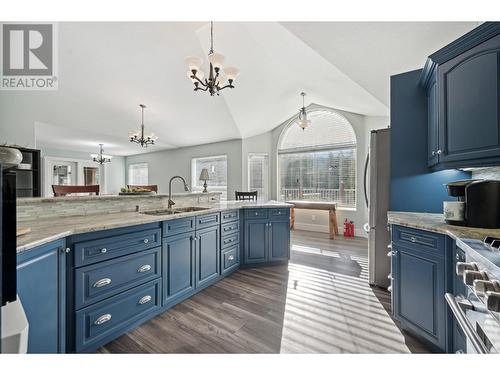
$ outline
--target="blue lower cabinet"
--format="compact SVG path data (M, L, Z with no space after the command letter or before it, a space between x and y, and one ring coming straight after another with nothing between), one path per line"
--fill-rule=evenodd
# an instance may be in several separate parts
M196 287L200 288L210 284L219 279L220 273L220 226L218 225L196 231Z
M260 264L287 261L290 255L290 222L289 217L290 211L287 207L282 209L250 209L245 213L243 223L243 243L242 252L244 265Z
M290 245L290 225L288 221L277 221L269 223L269 261L280 261L289 259Z
M65 240L60 240L20 253L17 258L17 292L24 309L29 325L28 353L60 353L65 351L64 339L65 319L65 274L64 270L65 254Z
M75 327L76 352L86 352L93 351L110 341L121 335L128 330L151 318L160 310L161 304L161 280L159 279L127 291L76 312Z
M244 226L244 250L243 255L245 264L262 263L267 261L268 245L268 240L269 236L268 231L268 218L264 219L258 219L246 220Z
M84 307L136 286L157 278L161 276L161 246L153 249L144 251L130 255L76 269L75 272L75 300L76 310Z
M178 302L193 293L195 289L196 248L195 231L183 234L169 237L163 241L162 273L163 279L163 306L170 306Z
M393 226L392 231L393 240L392 245L393 249L392 256L392 291L393 313L395 318L399 320L403 329L411 332L427 342L432 350L440 352L445 352L449 350L451 333L448 327L449 319L446 302L444 298L445 293L450 290L449 273L446 266L449 256L448 239L445 235ZM400 244L401 234L408 231L412 233L408 246ZM440 244L437 248L430 244ZM423 245L419 242L424 242L428 245ZM428 241L433 237L434 241Z
M221 250L221 274L226 275L238 269L239 265L239 256L240 250L238 245L233 246L233 247Z

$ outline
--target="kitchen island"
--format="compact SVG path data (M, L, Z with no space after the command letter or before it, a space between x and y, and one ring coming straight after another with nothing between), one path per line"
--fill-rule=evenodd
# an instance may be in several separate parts
M126 332L213 284L242 267L255 267L287 262L290 254L290 205L276 201L260 202L239 202L234 201L195 205L186 212L167 213L162 205L155 204L155 214L150 214L151 206L144 210L98 214L64 216L47 214L51 217L19 221L20 225L31 228L31 233L18 238L18 290L29 320L35 323L31 331L28 352L35 353L91 352ZM52 206L57 202L49 201Z

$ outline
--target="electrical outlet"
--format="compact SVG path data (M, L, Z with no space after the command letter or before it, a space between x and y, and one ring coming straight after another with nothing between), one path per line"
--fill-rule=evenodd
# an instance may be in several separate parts
M311 218L311 219L313 222L316 221L316 215L312 215Z

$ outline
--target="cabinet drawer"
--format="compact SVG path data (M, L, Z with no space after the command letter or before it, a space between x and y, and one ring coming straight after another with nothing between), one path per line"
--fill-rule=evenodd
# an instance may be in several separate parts
M221 239L221 248L223 249L239 244L239 240L240 236L239 232L237 232L235 233L223 236Z
M222 235L223 236L239 232L240 226L240 225L239 221L235 221L233 222L222 224L221 236Z
M445 248L445 239L444 235L426 231L393 225L392 230L392 240L395 244L426 251L430 251L438 255L444 256Z
M188 218L177 219L163 222L163 237L184 233L195 230L195 217L186 217Z
M196 229L200 229L209 227L220 224L220 213L218 212L214 213L200 216L196 216Z
M153 229L147 230L105 238L82 242L75 244L75 267L87 265L106 260L156 247L161 246L161 229Z
M290 209L288 208L275 208L269 210L271 220L272 219L289 219L290 215Z
M76 329L76 351L79 352L84 350L89 347L94 348L117 336L122 333L133 323L152 314L160 308L160 280L156 280L145 285L140 286L111 298L103 301L81 310L76 313L75 321Z
M268 216L268 210L266 209L245 209L245 218L250 219L254 219L252 218L258 219L267 218Z
M223 223L238 220L239 218L239 210L234 210L230 211L225 211L221 213L221 222Z
M238 267L239 263L239 248L238 246L234 246L232 247L222 251L221 262L222 262L221 269L221 273L224 274L229 272L233 270Z
M161 276L160 268L161 264L161 247L153 249L88 266L80 268L75 271L75 300L76 310L83 307L102 300L123 291L157 278Z

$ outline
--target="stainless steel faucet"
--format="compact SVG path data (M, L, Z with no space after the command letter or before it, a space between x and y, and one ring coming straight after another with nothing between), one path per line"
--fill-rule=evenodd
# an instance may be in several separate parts
M189 190L189 188L185 180L182 176L174 176L170 179L169 184L168 203L168 209L172 208L172 206L176 204L172 200L172 191L171 187L172 185L172 181L177 178L181 179L184 185L184 188L187 193Z

